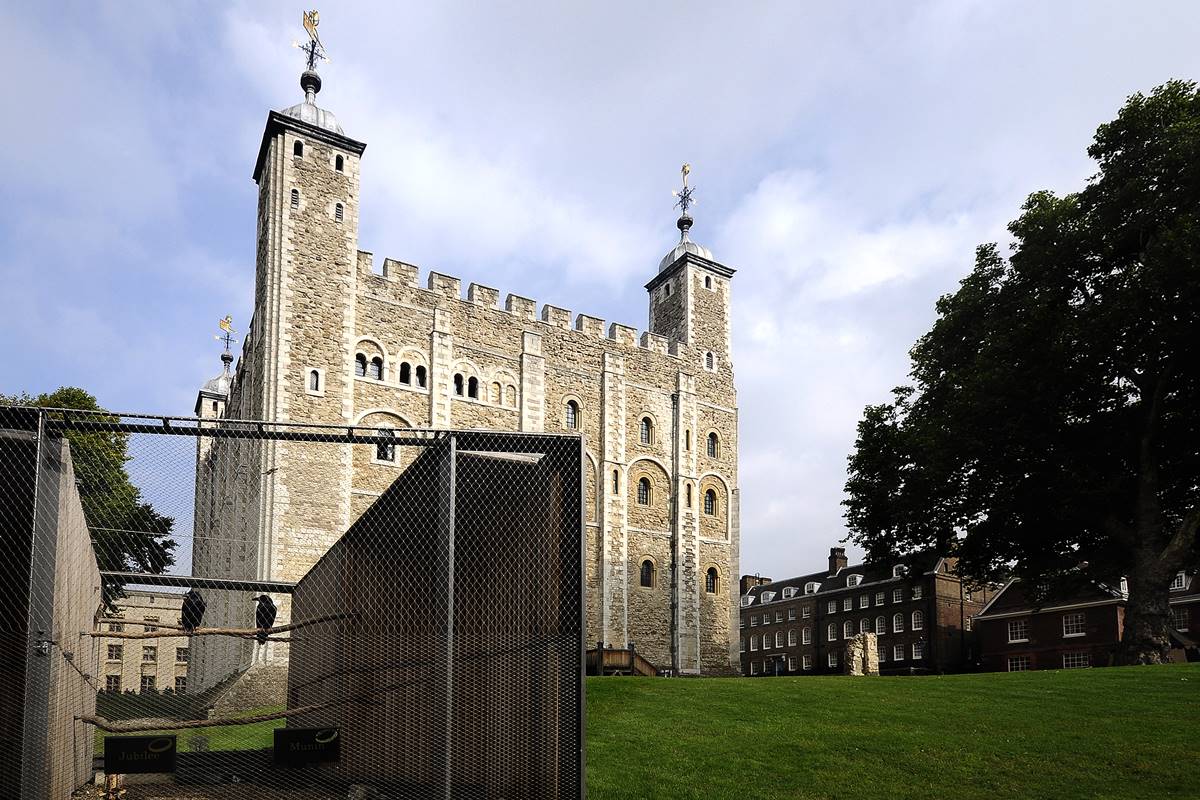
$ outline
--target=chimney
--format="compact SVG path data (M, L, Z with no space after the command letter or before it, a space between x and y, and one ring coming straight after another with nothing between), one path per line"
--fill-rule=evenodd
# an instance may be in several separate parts
M848 563L844 548L840 547L833 547L830 549L829 562L829 575L834 575L846 567Z

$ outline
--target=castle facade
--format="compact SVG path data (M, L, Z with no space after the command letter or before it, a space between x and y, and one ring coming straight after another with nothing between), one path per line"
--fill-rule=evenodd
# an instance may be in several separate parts
M302 75L305 102L269 115L253 175L259 189L254 314L235 368L204 384L195 411L204 418L325 423L371 429L445 428L582 433L586 447L587 625L589 646L633 647L655 665L685 675L736 670L739 566L738 414L730 345L731 270L689 238L690 217L680 218L681 242L666 254L648 281L648 332L553 306L473 282L464 290L458 279L386 258L377 270L371 253L358 249L359 182L364 144L347 136L332 114L314 103L321 79L311 70ZM287 441L199 440L193 574L257 580L297 581L406 466L400 448ZM286 661L286 644L234 640L196 642L188 684L199 690L254 662ZM247 592L209 598L209 619L248 624L252 607ZM275 595L282 623L289 618L288 597Z

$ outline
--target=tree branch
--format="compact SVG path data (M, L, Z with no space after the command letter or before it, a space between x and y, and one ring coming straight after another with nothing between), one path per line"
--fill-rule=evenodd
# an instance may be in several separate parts
M242 638L256 638L264 631L269 638L272 634L278 634L308 626L336 620L358 617L354 612L328 615L279 626L263 629L211 628L197 628L192 631L186 631L180 626L154 623L154 627L171 629L165 632L154 631L148 632L83 631L82 635L104 638L133 639L148 639L208 636L230 636ZM278 638L271 641L283 641Z

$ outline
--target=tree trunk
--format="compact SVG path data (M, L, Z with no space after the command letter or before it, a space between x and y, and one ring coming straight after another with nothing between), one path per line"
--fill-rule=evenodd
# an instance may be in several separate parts
M1134 566L1134 574L1128 577L1129 594L1125 609L1122 639L1117 651L1116 663L1124 665L1158 664L1167 662L1171 645L1169 635L1170 612L1169 607L1169 591L1170 577L1161 576L1165 566L1157 559L1136 558Z

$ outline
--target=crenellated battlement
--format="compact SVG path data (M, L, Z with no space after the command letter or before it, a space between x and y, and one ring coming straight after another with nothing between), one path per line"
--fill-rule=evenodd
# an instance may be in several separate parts
M358 255L358 272L360 280L385 281L421 291L431 292L441 298L508 313L521 320L538 323L590 337L677 358L687 357L688 349L683 343L670 341L666 337L646 331L639 333L635 327L613 322L605 326L605 319L581 313L575 315L571 310L550 304L540 304L534 299L513 293L507 293L501 306L499 289L472 282L467 285L466 297L462 293L463 280L458 277L431 270L426 275L424 286L420 280L420 269L415 265L389 258L384 258L381 274L373 271L373 253L359 250Z

